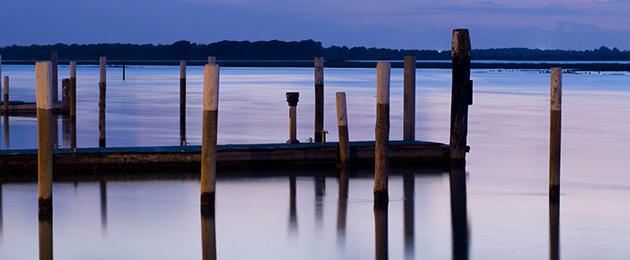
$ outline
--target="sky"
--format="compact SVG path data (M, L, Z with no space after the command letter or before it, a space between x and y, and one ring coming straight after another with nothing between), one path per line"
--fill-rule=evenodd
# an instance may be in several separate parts
M414 49L430 49L445 50L450 48L451 29L469 28L473 48L523 47L549 49L592 49L604 46L630 50L630 0L486 0L482 1L448 0L222 0L1 0L0 5L0 46L15 44L21 45L59 43L170 43L180 40L204 43L226 40L297 40L312 39L323 42L324 46L337 45Z

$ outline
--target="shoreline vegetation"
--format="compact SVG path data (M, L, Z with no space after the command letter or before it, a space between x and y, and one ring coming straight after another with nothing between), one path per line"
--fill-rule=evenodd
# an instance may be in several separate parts
M36 61L49 59L51 51L56 50L59 54L61 64L70 60L75 60L82 64L98 64L98 56L107 56L110 65L177 65L179 60L188 60L189 65L204 65L208 56L216 56L219 64L226 67L313 67L313 57L322 56L326 59L326 67L345 68L373 68L377 60L391 60L393 68L401 68L404 55L414 55L418 61L417 68L451 68L451 55L450 50L439 51L435 50L411 50L337 46L323 47L321 43L313 40L295 41L290 42L273 40L274 41L223 41L207 44L199 44L186 41L179 41L169 45L137 44L64 44L19 46L15 45L0 47L0 53L5 64L32 64ZM602 47L592 50L547 50L520 48L480 49L472 50L472 69L545 69L558 66L569 70L586 71L630 71L630 51Z

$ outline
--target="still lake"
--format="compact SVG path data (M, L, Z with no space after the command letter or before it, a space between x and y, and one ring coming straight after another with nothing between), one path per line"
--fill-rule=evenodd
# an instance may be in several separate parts
M448 173L426 173L412 169L404 170L415 174L412 178L395 173L389 178L390 200L387 216L387 246L389 259L548 259L553 248L548 198L549 74L544 71L473 70L474 102L469 114L469 143L471 147L466 168L465 235L456 223ZM218 173L216 224L216 259L375 259L375 213L372 206L372 171L365 169L350 178L347 201L338 199L339 183L333 170L323 179L287 169L285 176L245 177ZM630 206L616 203L630 199L630 134L630 73L581 72L564 74L563 96L562 191L559 219L559 251L563 259L630 259ZM80 182L57 182L54 186L53 250L55 259L202 259L202 221L199 211L199 180L174 175L167 180ZM298 118L298 137L302 142L313 136L314 108L313 70L308 68L221 68L218 143L283 143L288 137L288 109L284 92L299 91ZM179 91L178 66L129 66L125 82L120 67L108 68L107 111L107 146L134 146L179 145ZM374 140L376 69L329 68L325 70L325 129L329 132L328 140L337 140L334 92L343 91L347 93L350 140ZM39 254L36 183L2 183L0 205L0 259L36 259ZM421 140L448 142L451 70L422 69L417 71L416 137ZM79 66L77 76L77 138L79 147L98 146L98 66ZM187 137L190 144L200 145L201 117L202 67L188 67ZM0 149L36 148L36 118L10 116L8 130L2 121ZM1 74L11 76L11 100L34 101L34 65L4 65ZM390 139L402 139L402 69L392 69ZM62 147L69 147L69 139L62 129L64 119L59 118L59 142ZM413 183L413 200L404 200L403 183ZM294 201L290 197L290 174L295 174L296 195ZM60 66L59 78L68 77L68 66Z

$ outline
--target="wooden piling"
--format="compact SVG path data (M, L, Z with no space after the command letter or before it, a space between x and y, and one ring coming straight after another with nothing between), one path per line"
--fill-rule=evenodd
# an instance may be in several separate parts
M128 61L124 60L123 59L122 68L122 78L124 82L126 79L126 62Z
M40 218L52 216L52 185L53 163L53 146L51 138L51 127L53 102L52 89L52 66L51 62L45 61L36 63L36 100L38 129L38 205Z
M76 121L76 69L76 65L77 65L76 61L70 61L70 80L69 101L69 113L72 121Z
M341 167L346 167L350 159L350 154L349 137L347 117L346 95L345 92L336 92L336 104L337 118L339 138L339 157Z
M297 138L297 105L299 101L299 92L287 92L286 95L287 102L289 106L289 138L287 142L292 144L299 143L298 139Z
M61 101L63 105L63 110L69 110L69 100L70 82L69 78L63 78L62 81L62 97Z
M4 114L7 115L8 115L9 111L9 76L5 76L4 78L4 82L3 89L4 87L3 96L3 106Z
M408 55L404 57L404 110L403 131L405 141L415 141L415 113L416 99L415 101L416 93L416 60L415 56Z
M551 76L550 93L551 97L550 112L550 137L549 182L549 193L551 201L559 201L560 189L560 173L561 151L561 118L562 96L562 68L551 68Z
M375 166L374 189L374 201L375 205L387 205L388 201L388 153L389 131L389 114L390 76L391 64L388 62L377 62L377 105L375 133Z
M470 79L471 47L468 29L457 29L453 31L452 40L452 87L451 110L450 135L450 155L452 160L465 160L467 148L468 112L468 107L472 102L472 83Z
M181 60L179 65L180 71L180 128L180 146L186 146L186 60Z
M52 75L52 88L53 102L58 102L58 52L54 49L52 52L51 50Z
M99 59L99 65L100 69L99 78L99 123L98 127L99 133L99 147L106 147L106 122L105 124L106 116L106 57L102 56Z
M216 57L214 56L208 56L207 61L208 59L208 63L206 64L212 65L216 64Z
M216 152L217 138L218 100L219 102L219 66L215 64L205 66L204 71L204 87L202 137L201 164L201 202L202 210L207 209L214 210L215 194L216 170L217 156Z
M315 142L321 143L323 138L324 116L324 57L315 57L314 60L315 89L315 120L314 124L315 128L314 135Z

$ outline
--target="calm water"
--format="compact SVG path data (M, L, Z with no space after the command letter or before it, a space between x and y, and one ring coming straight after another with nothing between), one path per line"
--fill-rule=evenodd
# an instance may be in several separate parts
M174 177L170 180L136 181L60 182L54 185L54 258L59 259L202 259L202 247L209 251L215 241L217 259L372 259L386 247L389 259L545 259L557 244L563 259L625 259L629 258L630 207L616 203L630 199L630 159L630 135L630 75L626 73L597 73L564 74L563 116L562 193L559 217L559 237L554 235L556 217L547 197L548 154L548 96L549 74L536 71L495 72L474 70L475 102L470 111L469 144L472 148L464 179L449 177L449 173L428 173L414 169L396 170L390 178L390 204L387 212L373 211L371 170L352 173L347 190L336 177L313 177L307 172L286 170L285 176L251 178L219 173L216 218L202 220L199 211L199 181L193 178ZM292 68L224 68L221 72L219 143L256 143L283 142L288 136L287 107L284 92L299 91L301 96L298 108L298 138L304 141L313 135L313 102L312 69ZM179 145L178 67L132 67L127 69L127 81L123 82L119 68L108 69L107 143L112 146ZM36 184L32 183L3 183L0 226L0 259L36 259L38 255L40 229L37 218ZM326 69L326 108L325 127L330 133L328 139L337 140L333 93L341 90L347 93L351 140L373 140L375 105L375 71L371 69ZM448 139L450 91L450 70L418 70L417 135L419 139L444 142ZM78 73L78 143L81 148L97 146L97 67L80 67ZM189 67L187 139L193 144L200 144L201 100L201 67ZM35 118L10 117L8 135L2 126L2 149L34 148L36 143ZM34 66L3 66L3 74L11 77L12 99L34 101ZM402 138L402 70L393 69L392 74L391 107L391 139ZM59 139L63 147L70 142L63 136L63 119L59 119ZM451 187L465 186L467 191L451 193ZM67 75L67 67L61 66L60 78ZM386 226L387 236L374 235ZM339 198L339 192L348 194L347 199ZM316 173L336 176L334 171ZM208 236L202 241L202 232L216 236ZM291 197L293 183L296 193Z

